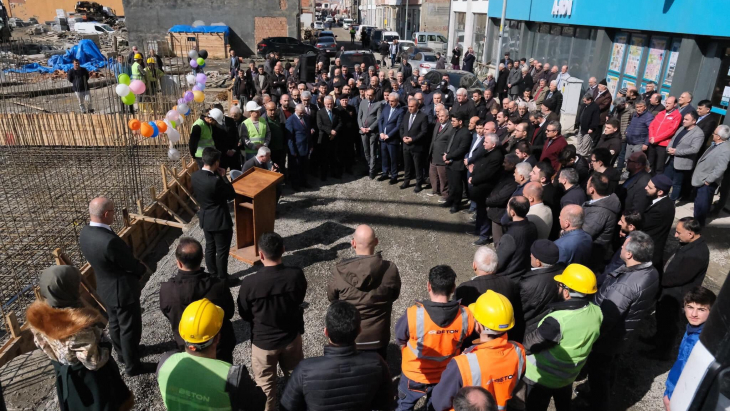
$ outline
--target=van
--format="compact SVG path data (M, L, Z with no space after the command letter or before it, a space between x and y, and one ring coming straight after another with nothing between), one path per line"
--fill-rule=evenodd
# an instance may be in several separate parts
M360 38L362 34L362 31L365 30L367 31L369 29L371 30L375 28L375 26L363 24L361 24L358 28L358 30L356 34L358 38Z
M114 29L110 26L106 24L97 22L77 22L74 26L74 31L84 34L111 34L115 33Z
M448 41L445 36L435 32L415 32L413 35L413 40L417 46L422 47L427 47L432 49L436 52L446 53Z
M392 44L394 39L395 40L400 40L400 38L399 33L398 33L394 31L384 31L382 35L382 41L384 41L390 44Z
M351 26L353 23L353 19L347 18L346 17L343 21L343 28L349 30Z

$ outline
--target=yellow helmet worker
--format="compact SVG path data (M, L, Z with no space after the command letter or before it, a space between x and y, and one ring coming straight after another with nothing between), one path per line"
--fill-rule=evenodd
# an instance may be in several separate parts
M224 312L222 308L215 305L207 298L191 303L184 311L178 327L179 333L182 339L192 347L203 349L210 345L212 341L219 332L223 324Z

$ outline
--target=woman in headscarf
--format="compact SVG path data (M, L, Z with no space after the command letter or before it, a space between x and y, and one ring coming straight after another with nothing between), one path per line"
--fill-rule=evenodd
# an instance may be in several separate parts
M111 343L103 335L106 321L98 311L84 304L80 297L81 273L73 266L52 266L42 272L39 285L43 300L36 301L27 309L26 316L34 336L35 344L50 358L55 371L57 392L60 410L65 411L87 410L92 411L123 411L130 410L134 403L133 396L121 378L118 367L111 355Z

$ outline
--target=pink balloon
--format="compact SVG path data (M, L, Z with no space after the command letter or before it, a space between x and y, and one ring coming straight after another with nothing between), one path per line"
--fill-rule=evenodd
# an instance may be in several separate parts
M134 80L130 83L129 87L133 94L138 95L144 93L146 89L146 87L143 81L139 80Z
M189 103L190 102L194 100L194 93L191 91L186 91L184 95L184 101ZM192 89L195 90L195 88Z
M197 68L198 66L198 65L197 61L193 59L194 60L190 60L190 66L193 68Z

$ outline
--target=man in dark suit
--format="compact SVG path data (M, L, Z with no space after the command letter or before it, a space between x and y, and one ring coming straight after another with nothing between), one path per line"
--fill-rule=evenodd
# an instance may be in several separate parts
M334 110L334 97L330 96L326 96L324 100L324 108L317 113L317 127L319 130L319 134L316 147L320 164L320 179L325 182L329 171L336 178L341 178L342 170L342 166L336 152L336 139L342 138L341 133L342 126L338 112Z
M542 104L549 108L551 113L554 113L555 119L547 119L550 120L557 120L559 119L563 102L563 96L561 92L557 89L557 81L554 80L549 83L549 89Z
M468 129L464 125L468 120L463 113L451 113L451 124L453 129L453 133L446 147L446 151L443 155L443 159L446 165L446 172L449 190L449 196L442 207L449 207L452 214L459 211L463 192L463 184L465 180L466 167L463 160L469 149L469 145L471 141L471 136Z
M617 193L625 211L636 211L643 215L649 203L649 200L646 194L645 188L652 176L646 170L647 160L646 155L642 152L635 152L629 158L626 164L629 175L628 179L618 188Z
M500 145L499 137L493 133L489 133L484 136L483 146L485 153L482 157L473 164L468 165L471 175L469 182L472 186L470 194L471 198L476 204L476 214L474 235L479 236L479 240L473 244L478 245L485 245L489 242L491 235L491 222L487 217L487 211L486 200L495 186L499 183L504 167L504 152ZM515 162L513 157L510 163Z
M203 151L203 168L195 172L191 177L193 193L200 206L198 213L200 225L204 232L205 240L205 259L207 268L210 273L215 273L224 281L228 282L228 258L233 232L233 225L227 202L235 198L235 194L232 184L225 175L225 171L219 167L221 153L213 148L209 147Z
M675 207L674 202L668 195L672 185L672 179L662 173L652 177L645 187L646 194L650 202L643 214L643 226L642 231L649 235L654 241L654 252L652 260L653 265L661 275L663 271L663 259L664 249L674 220L675 212Z
M545 114L538 110L531 113L530 116L531 121L534 128L532 135L528 135L528 140L529 138L533 156L538 159L541 155L546 138L546 129L549 122L545 118Z
M140 286L139 281L149 270L143 263L136 259L129 247L110 227L114 220L115 210L114 203L106 198L100 197L92 200L89 206L90 224L82 229L79 239L79 244L83 255L94 270L97 280L97 291L107 311L109 319L109 335L127 374L132 376L155 371L155 364L141 363L139 348L142 332L142 325L140 301Z
M423 174L424 148L427 142L428 132L428 119L426 115L420 111L418 103L415 98L409 98L408 103L408 111L401 122L400 129L400 133L403 143L404 181L400 188L405 189L409 187L410 181L415 173L416 185L414 192L420 192L425 179Z
M388 97L388 105L383 108L378 124L380 132L382 168L382 174L377 181L383 181L390 178L390 185L397 184L398 164L398 144L400 140L400 128L403 117L403 110L398 104L398 96L394 93Z
M365 98L360 104L358 111L358 124L362 141L363 149L368 167L368 174L371 180L375 178L375 163L379 137L378 126L383 106L382 102L375 102L375 89L370 88L365 91Z
M287 142L289 158L289 167L290 171L292 188L296 191L302 187L307 188L312 188L307 182L308 169L308 157L310 153L312 145L311 133L313 129L310 122L310 118L304 114L304 104L297 104L295 108L295 113L287 119L285 127L287 131Z
M717 120L710 115L712 107L712 104L710 100L703 100L698 103L697 113L699 117L696 124L704 133L704 140L699 152L697 158L701 157L712 138L712 134L717 126Z
M278 164L273 162L271 150L267 147L262 146L259 149L256 156L246 161L243 166L242 173L252 168L260 168L266 170L280 173L281 172ZM281 194L281 188L278 184L276 187L276 201L279 201Z

